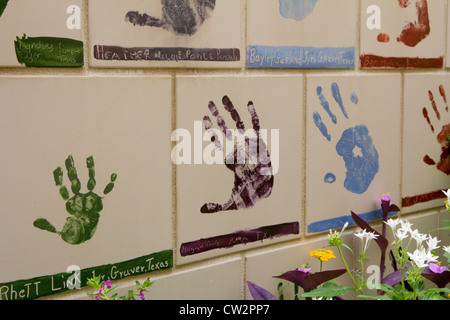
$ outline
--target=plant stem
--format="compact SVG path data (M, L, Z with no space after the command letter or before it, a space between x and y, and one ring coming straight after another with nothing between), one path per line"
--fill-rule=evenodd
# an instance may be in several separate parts
M342 261L343 261L345 267L356 289L363 295L364 295L364 293L361 288L356 282L350 271L348 267L341 251L340 246L337 246L338 251Z

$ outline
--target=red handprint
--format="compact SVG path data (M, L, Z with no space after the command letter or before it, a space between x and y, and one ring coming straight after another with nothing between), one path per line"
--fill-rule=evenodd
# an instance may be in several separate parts
M424 39L428 36L431 30L428 9L428 5L427 0L416 0L415 6L416 4L417 21L407 23L404 27L401 33L397 38L397 41L402 43L410 47L414 47ZM389 42L390 38L388 34L382 33L378 35L377 40L380 42ZM410 4L410 0L398 0L399 6L402 8L407 8Z
M423 159L426 164L431 165L436 165L437 169L448 175L450 174L450 161L449 142L448 137L450 137L450 123L446 123L448 124L443 125L441 130L437 136L437 141L441 146L442 152L439 161L437 162L427 155ZM439 109L435 101L433 93L429 89L428 93L432 108L435 116L438 121L441 121L441 114ZM422 110L422 114L428 123L432 132L435 133L435 128L432 123L428 110L425 106ZM440 84L439 91L441 96L446 105L444 111L448 113L448 108L446 95L444 87Z

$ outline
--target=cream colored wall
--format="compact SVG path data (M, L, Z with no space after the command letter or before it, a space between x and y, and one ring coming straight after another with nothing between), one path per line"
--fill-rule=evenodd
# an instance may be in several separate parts
M301 238L234 253L226 254L222 256L177 266L176 254L174 254L174 267L169 269L148 274L155 283L147 295L148 299L250 299L245 281L250 280L273 291L276 283L271 277L285 271L298 267L307 260L309 251L326 245L326 234L307 235L305 223L301 227ZM79 69L35 68L0 68L0 76L12 76L25 75L38 77L59 75L88 77L96 75L105 75L111 77L123 75L145 75L152 76L167 75L171 77L173 86L172 109L174 115L176 110L176 84L178 75L237 75L241 76L260 75L301 75L305 78L310 75L326 75L331 74L357 76L363 75L392 74L401 76L403 93L405 89L404 84L405 75L423 72L428 74L445 75L449 74L448 69L414 70L397 69L391 70L361 70L357 58L355 70L252 70L245 67L241 69L171 69L159 68L125 69L121 68L107 69L89 67L89 33L87 0L83 0L83 37L85 52L85 66ZM447 212L441 207L408 213L406 217L413 220L417 228L432 229L443 225L443 219L449 217ZM173 251L177 253L177 210L176 169L173 165L172 193L173 199L172 227L173 235ZM86 288L46 297L43 299L86 299L91 290ZM116 281L123 292L133 286L135 280L145 280L147 275ZM247 1L243 1L242 10L242 33L243 49L247 45L246 31L246 13ZM351 234L356 228L351 228L346 234L348 241L357 247ZM357 56L360 48L360 40L358 31L356 48ZM443 242L450 243L446 234L441 232ZM358 14L356 30L360 30L361 22ZM331 262L330 267L339 266L339 262ZM447 28L442 25L442 31L447 36ZM173 116L172 129L175 130L175 116ZM306 107L306 95L302 104ZM361 9L358 2L357 13ZM406 106L400 105L402 112ZM306 196L300 195L303 202ZM303 222L306 214L302 212ZM401 179L398 183L401 191ZM375 248L373 254L377 257ZM241 55L245 59L245 54Z

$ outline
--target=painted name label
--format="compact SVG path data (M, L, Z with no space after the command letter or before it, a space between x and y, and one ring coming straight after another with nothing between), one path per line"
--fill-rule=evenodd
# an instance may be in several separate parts
M244 245L249 243L291 235L295 235L299 234L299 222L293 222L276 225L266 226L250 230L244 230L232 233L194 241L181 244L180 251L181 256L186 256L193 255L216 249L230 248L239 245Z
M266 46L248 46L247 53L247 68L254 68L293 69L353 69L355 66L355 47L334 48L326 47L319 48L311 47L288 47Z
M132 276L170 268L173 266L173 254L171 249L159 252L119 263L100 266L90 268L82 269L77 277L80 287L86 286L88 278L92 278L93 275L100 276L102 281L111 280L117 280ZM45 276L5 283L0 283L0 300L30 300L45 296L64 292L73 288L69 282L73 280L73 274L64 272L55 275Z
M17 37L14 44L18 62L28 67L82 67L84 63L83 50L83 42L76 40L67 38L45 37L28 37L24 34L22 38Z
M94 45L94 58L98 60L138 61L203 61L226 62L240 61L240 50L236 48L212 48L192 48L176 47L172 48L158 47L127 47L100 45Z

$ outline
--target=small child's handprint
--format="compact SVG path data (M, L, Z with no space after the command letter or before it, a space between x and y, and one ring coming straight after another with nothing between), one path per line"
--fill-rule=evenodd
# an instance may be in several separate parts
M379 169L379 164L378 153L369 134L368 128L364 125L360 125L346 129L343 133L335 148L338 154L344 161L347 170L344 185L345 189L353 193L360 194L364 193L368 189ZM333 112L327 99L323 93L323 89L319 86L317 89L317 95L322 106L331 120L333 124L337 124L337 116ZM324 137L330 142L332 138L327 127L322 118L319 112L313 112L313 121ZM331 87L332 94L335 101L338 105L341 113L348 120L348 115L337 83L333 83ZM327 173L324 178L325 183L334 183L337 177L332 173ZM358 96L354 93L349 97L354 104L358 103Z
M397 38L397 42L400 42L404 44L409 47L415 47L422 41L428 37L431 31L427 0L415 0L416 11L416 15L413 21L409 21L403 28L401 32ZM377 37L378 42L390 42L390 36L385 33L380 33ZM400 8L404 9L409 7L411 3L409 0L398 0L398 4Z
M54 233L59 234L64 241L70 244L80 244L92 238L96 230L100 215L100 213L103 208L102 197L93 192L96 185L94 161L92 156L87 158L86 161L89 174L89 179L87 185L88 193L80 193L81 186L74 163L73 157L69 155L65 162L68 177L71 183L71 189L74 194L71 198L68 189L63 184L63 170L60 166L54 170L53 174L56 186L60 187L59 192L63 199L66 200L66 210L71 216L66 218L66 222L61 231L59 231L47 220L43 218L36 219L33 224L37 228ZM117 176L114 172L111 176L111 182L107 184L104 190L105 195L112 191Z
M279 0L280 13L283 17L287 18L291 18L297 21L302 21L313 12L315 6L318 0Z
M437 140L441 147L442 152L439 161L436 163L429 155L425 155L423 159L424 162L429 165L436 165L437 169L448 175L450 174L450 159L449 142L448 138L450 137L450 123L448 123L443 125L440 131L437 136ZM428 93L431 105L433 112L432 112L438 121L442 120L441 110L438 107L433 94L431 90L429 90ZM430 117L430 113L425 106L422 110L423 117L425 118L430 128L433 133L435 132L435 128L432 122ZM445 105L444 112L448 113L448 108L446 95L444 87L441 84L439 87L439 92Z
M177 0L161 0L162 8L162 18L156 18L145 13L141 14L136 11L129 11L126 15L125 20L136 25L162 28L172 32L177 35L187 35L191 36L196 33L205 20L209 18L211 13L214 9L216 0L195 0L191 1Z
M224 96L222 100L224 107L231 115L236 124L238 136L233 149L226 155L225 162L226 167L234 173L234 186L232 189L230 198L225 204L211 203L205 203L201 208L201 213L212 213L221 211L245 209L253 207L257 201L269 197L272 191L274 180L270 156L265 143L260 135L260 125L258 116L254 107L253 102L248 102L248 110L251 116L253 127L253 136L247 136L247 132L239 114L228 97ZM229 141L233 141L233 134L227 127L215 104L211 101L209 104L209 108L213 116L216 117L218 125L226 137ZM215 143L216 148L222 149L221 143L212 128L212 122L209 116L205 116L203 120L205 130L210 132L211 136L211 141Z
M0 0L0 17L1 17L6 7L9 0Z

